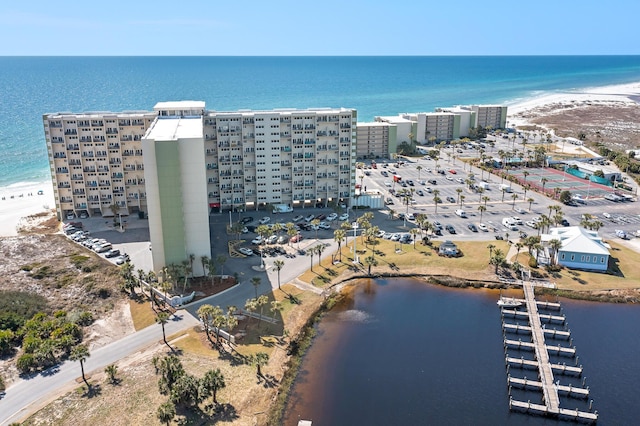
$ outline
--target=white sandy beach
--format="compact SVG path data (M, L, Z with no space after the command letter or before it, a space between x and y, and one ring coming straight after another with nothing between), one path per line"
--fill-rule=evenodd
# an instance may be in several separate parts
M55 208L53 189L51 182L47 182L35 183L32 182L28 183L20 183L0 188L0 236L13 236L18 234L16 228L22 218L49 210ZM43 192L39 196L39 191Z
M509 127L526 124L530 124L527 120L526 115L533 110L540 107L557 105L559 107L572 103L579 104L595 103L601 105L619 105L623 104L632 105L637 105L640 101L640 82L634 82L634 83L579 89L543 95L518 102L508 106L508 121Z

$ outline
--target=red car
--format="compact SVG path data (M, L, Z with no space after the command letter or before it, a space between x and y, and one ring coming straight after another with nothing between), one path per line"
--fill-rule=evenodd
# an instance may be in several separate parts
M300 234L296 234L298 235L293 236L290 241L293 243L295 243L301 241L303 238L304 237Z
M448 171L452 174L457 174L456 170L452 169L451 169Z

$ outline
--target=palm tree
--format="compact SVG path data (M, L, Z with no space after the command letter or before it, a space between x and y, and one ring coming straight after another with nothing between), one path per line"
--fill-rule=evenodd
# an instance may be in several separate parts
M253 276L250 281L253 286L254 286L256 300L258 297L258 287L260 286L261 282L261 278L257 276Z
M517 251L516 256L514 262L517 262L517 260L520 250L524 247L524 243L523 243L519 241L515 244L515 246L517 249Z
M524 181L526 185L527 178L530 174L529 172L525 170L524 172L523 170Z
M502 198L501 202L504 202L504 198L506 193L506 189L504 188L501 189L502 194Z
M323 252L324 252L326 248L324 245L325 244L317 244L313 249L315 250L318 257L318 266L322 265L321 264L321 256Z
M534 201L534 199L532 198L528 198L527 201L529 204L529 211L531 211L532 204Z
M495 265L495 274L499 273L498 272L498 268L504 264L505 260L503 251L500 249L495 249L491 258L490 263L494 265Z
M269 355L263 352L259 352L255 354L254 354L249 357L249 360L250 364L255 365L257 369L257 376L262 377L261 368L267 364L269 360Z
M221 275L224 275L223 268L227 260L227 258L225 255L221 254L216 257L216 262L220 267L221 271Z
M553 254L551 256L552 263L554 266L557 262L557 255L559 251L562 247L562 243L561 240L557 239L553 239L549 241L549 247L553 250Z
M307 256L310 257L310 270L313 271L313 258L315 254L315 252L313 248L309 248L306 252Z
M86 385L88 390L92 389L86 378L84 370L84 363L90 355L88 348L84 345L76 345L72 350L69 358L73 361L78 361L80 362L82 378Z
M373 266L377 266L378 264L377 258L376 260L374 256L369 256L364 259L364 263L368 266L368 274L370 277L371 273L371 267Z
M439 204L443 201L442 200L440 197L436 196L433 199L435 205L435 209L434 213L437 214L437 210L438 204Z
M463 190L460 188L456 188L457 197L458 199L457 203L459 203L460 197Z
M416 247L416 237L420 232L421 234L422 230L417 228L413 228L408 232L412 235L413 239L413 244L414 250Z
M544 193L546 183L548 182L548 179L545 177L544 177L540 180L542 184L542 189Z
M278 259L274 261L273 266L277 273L278 282L278 286L279 290L281 288L280 277L280 272L284 265L284 261Z
M157 412L157 416L160 422L164 423L168 426L170 425L176 414L176 409L174 404L170 401L164 403L159 406Z
M511 197L513 201L512 205L512 209L516 208L515 207L515 202L518 197L518 195L514 193L514 194L511 195Z
M115 384L119 381L116 377L117 372L118 368L115 364L111 364L106 367L105 367L104 371L107 376L108 383Z
M489 249L490 253L490 259L493 255L493 251L496 247L495 245L490 243L487 247Z
M422 169L423 169L421 165L417 165L419 166L416 166L416 170L418 171L418 180L420 180L420 173Z
M215 370L210 370L206 372L203 378L201 379L199 393L201 397L205 398L211 395L213 400L214 404L218 405L217 398L217 391L226 387L225 379L222 373L219 368Z
M214 315L213 306L209 304L203 304L198 308L197 312L198 318L202 321L206 336L211 342L210 335L210 328L212 324Z
M486 196L483 196L482 199L484 203L485 207L486 207L488 201L490 201L490 197Z
M160 324L162 328L163 338L164 343L168 346L171 347L166 340L165 325L168 322L169 314L165 312L160 312L156 315L155 322L159 324Z
M463 204L466 197L464 196L466 195L460 195L459 197L459 201L460 207L462 207L462 203Z
M338 252L340 256L340 263L342 260L342 256L341 245L344 240L345 240L346 236L346 231L342 229L338 229L334 231L334 239L338 244Z
M258 326L261 322L262 317L263 319L263 308L269 301L267 296L266 295L262 295L256 299L256 305L260 312L258 320Z
M477 209L480 213L480 222L482 222L483 213L488 209L483 205L479 205Z
M315 228L316 236L316 240L318 240L318 233L320 221L319 219L314 219L310 222L313 227L314 230Z

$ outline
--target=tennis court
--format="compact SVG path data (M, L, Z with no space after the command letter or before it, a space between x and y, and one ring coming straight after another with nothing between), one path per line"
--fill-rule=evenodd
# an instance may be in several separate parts
M509 175L515 177L517 182L521 185L529 184L537 191L551 197L555 197L561 192L566 190L570 191L573 195L580 195L583 199L602 198L607 194L613 192L613 188L608 186L589 181L588 179L582 179L565 172L550 168L527 168L525 169L507 170ZM523 174L526 171L528 175Z

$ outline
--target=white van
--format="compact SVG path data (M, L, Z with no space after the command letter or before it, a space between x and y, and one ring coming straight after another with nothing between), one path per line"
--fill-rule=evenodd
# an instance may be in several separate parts
M455 212L455 214L462 218L466 218L466 212L462 209L457 209Z
M284 204L275 204L273 207L273 213L288 213L293 212L293 208L288 205Z
M510 217L506 217L502 219L502 225L508 228L512 227L515 224L513 219Z
M507 193L511 193L512 191L512 189L510 185L506 184L501 184L500 186L500 190L505 192Z

